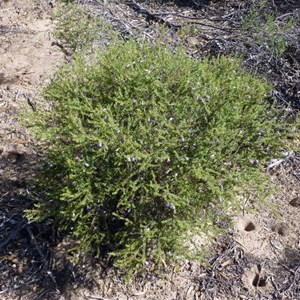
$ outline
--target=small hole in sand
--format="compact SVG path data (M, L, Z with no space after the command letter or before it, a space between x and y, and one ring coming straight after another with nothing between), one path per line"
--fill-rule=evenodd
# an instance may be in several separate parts
M257 274L256 274L253 280L252 285L256 287L265 287L267 284L267 279L265 277L261 277Z
M237 219L236 224L236 229L242 232L250 232L256 230L256 225L254 225L254 223L250 218L244 217L240 217L242 218Z
M286 232L285 228L279 228L278 230L278 234L282 236L286 236L287 234L287 230Z
M255 225L250 221L246 223L244 229L244 230L248 232L252 231L256 229Z
M300 207L300 197L297 197L295 198L290 201L290 205L294 207Z
M275 232L282 236L287 236L289 233L289 228L287 224L283 222L282 222L280 223L279 223L273 226L271 229Z

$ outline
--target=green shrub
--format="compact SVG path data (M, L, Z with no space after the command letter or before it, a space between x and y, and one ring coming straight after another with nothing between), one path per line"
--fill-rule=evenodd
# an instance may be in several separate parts
M244 32L248 35L250 34L253 39L256 43L261 45L265 45L273 55L280 56L285 52L288 46L287 38L287 34L294 26L297 20L292 17L287 17L283 21L279 22L274 14L270 13L263 12L264 7L265 3L259 8L255 8L251 10L248 15L246 15L242 21L242 27Z
M62 5L56 14L57 25L54 32L54 36L65 46L69 48L72 52L79 51L87 50L91 49L93 43L102 38L104 33L109 31L109 26L101 19L93 14L93 13L89 7L85 5L80 5L68 2L68 3Z
M174 51L162 46L133 41L126 42L114 41L91 58L77 56L72 66L64 66L45 91L46 97L53 102L53 110L36 113L34 124L37 135L45 147L46 161L43 172L37 183L38 197L35 207L27 215L37 221L50 217L56 220L60 229L70 232L80 241L79 250L96 250L99 256L108 252L114 259L116 265L134 270L151 266L156 269L162 263L189 255L188 242L197 232L214 233L218 228L218 220L224 218L223 212L234 211L239 205L237 198L248 191L260 189L263 177L260 172L260 168L268 157L274 157L279 146L284 142L282 124L276 122L276 114L264 99L270 90L268 83L242 70L238 59L221 57L217 59L198 61L189 57L181 50Z

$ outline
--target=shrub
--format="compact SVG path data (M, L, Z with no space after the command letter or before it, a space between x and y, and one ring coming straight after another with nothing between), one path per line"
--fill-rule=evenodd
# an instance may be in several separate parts
M180 49L174 51L159 44L152 45L131 40L127 42L117 41L111 42L107 49L100 50L91 58L76 56L73 65L63 67L45 91L46 96L54 105L50 111L38 112L33 123L38 137L45 147L46 161L43 172L37 183L39 194L34 208L27 215L37 221L50 217L56 220L60 229L70 232L80 241L79 250L96 250L98 255L108 253L115 258L115 265L133 270L151 266L156 269L162 263L188 255L188 242L197 232L214 233L218 228L218 219L223 218L223 212L234 211L238 206L238 196L252 189L260 189L262 177L260 168L268 157L274 157L283 140L283 123L276 123L276 113L264 99L270 89L267 82L243 71L238 59L221 57L216 59L198 61L188 56Z
M69 1L68 3L62 4L60 8L56 14L57 25L54 32L54 36L65 46L73 52L87 50L91 49L94 43L102 38L105 38L105 34L110 31L109 29L109 25L100 18L95 15L87 5L78 5Z
M265 4L264 2L260 8L254 8L243 18L242 22L242 26L243 30L246 35L250 35L257 44L266 46L272 54L276 56L280 56L287 50L288 46L288 32L292 30L297 21L294 17L286 16L286 19L281 20L280 18L276 18L275 14L264 12L264 8Z

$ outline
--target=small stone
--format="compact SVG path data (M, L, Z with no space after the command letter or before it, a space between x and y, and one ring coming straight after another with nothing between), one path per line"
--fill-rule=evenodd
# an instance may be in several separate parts
M300 197L297 197L295 198L290 201L290 205L294 207L300 207Z

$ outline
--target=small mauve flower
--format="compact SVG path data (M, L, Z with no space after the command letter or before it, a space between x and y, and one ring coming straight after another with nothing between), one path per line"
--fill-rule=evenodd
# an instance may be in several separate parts
M145 261L145 265L146 267L150 267L151 265L151 263L147 261Z
M168 204L167 202L166 207L170 209L175 210L175 206L173 204L169 203Z

